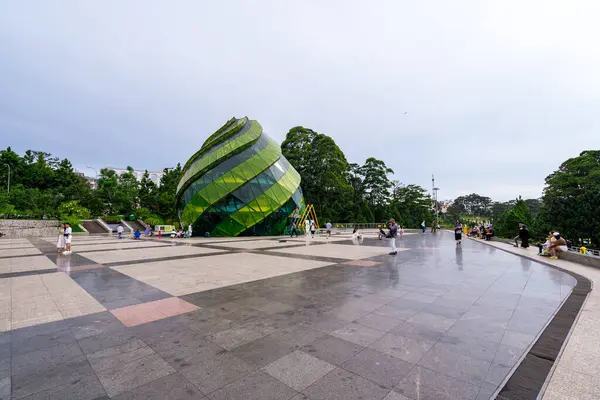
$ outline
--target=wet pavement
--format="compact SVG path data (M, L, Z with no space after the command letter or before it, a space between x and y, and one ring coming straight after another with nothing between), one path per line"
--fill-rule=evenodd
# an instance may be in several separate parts
M468 240L457 249L450 233L410 234L397 240L398 256L390 256L387 244L368 235L361 244L353 243L348 234L312 239L260 238L120 241L112 237L75 236L72 256L56 255L55 238L0 239L0 399L258 399L283 399L488 400L501 389L576 284L576 279L562 271Z

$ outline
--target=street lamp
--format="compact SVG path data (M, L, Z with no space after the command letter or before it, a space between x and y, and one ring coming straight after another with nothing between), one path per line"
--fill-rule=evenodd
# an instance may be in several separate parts
M11 169L9 164L7 163L3 164L8 168L8 187L7 192L10 193L10 181Z
M438 194L439 188L435 187L433 188L434 192L436 218L436 228L439 224L439 217Z
M96 168L90 166L86 166L86 168L93 169L95 172L94 186L93 189L96 189L98 184L97 182L98 180L98 174Z

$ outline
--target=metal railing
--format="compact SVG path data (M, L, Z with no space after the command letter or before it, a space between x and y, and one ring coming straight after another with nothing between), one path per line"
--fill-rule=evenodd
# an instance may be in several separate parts
M584 254L581 251L581 247L570 246L568 251L584 255L594 257L600 257L600 250L590 249L586 248L586 253Z

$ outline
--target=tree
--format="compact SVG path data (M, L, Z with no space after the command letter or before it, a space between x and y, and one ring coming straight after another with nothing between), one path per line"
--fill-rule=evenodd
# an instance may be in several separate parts
M577 157L571 158L562 163L558 170L549 175L546 179L546 185L543 195L543 213L549 224L575 243L582 243L584 239L589 239L595 247L600 246L600 215L599 211L600 197L600 150L588 150L583 152Z
M78 200L74 200L61 204L58 210L60 218L62 221L70 223L71 225L75 225L80 224L82 219L86 219L90 217L90 211L86 208L80 205Z
M157 208L157 202L158 192L156 184L151 180L148 171L146 170L141 180L139 187L139 199L140 207L146 208L150 210Z
M353 204L348 204L352 191L349 181L349 175L350 167L343 152L339 148L331 137L324 135L303 127L295 127L288 132L282 146L282 153L301 176L303 193L307 203L314 205L321 220L343 221L349 217L353 208Z
M157 202L154 211L160 216L165 219L166 222L179 222L176 205L176 192L177 186L181 177L181 166L178 162L176 168L164 169L164 173L161 179L160 185L157 190L158 195L156 200ZM180 221L183 223L190 222L188 221Z
M391 210L391 217L395 218L400 225L411 228L418 228L423 220L429 225L433 221L433 217L431 209L431 198L423 187L413 184L405 185L399 182L395 181L392 189Z
M514 237L518 233L519 227L519 223L522 223L526 224L531 232L532 236L536 236L538 234L533 229L534 218L526 202L519 197L515 202L514 206L506 210L494 223L495 235L502 237Z
M375 221L379 222L385 219L387 210L385 209L390 199L390 193L391 183L388 178L388 174L392 174L393 170L385 165L385 162L371 157L366 160L364 165L360 167L359 171L363 179L362 186L366 202L374 213Z

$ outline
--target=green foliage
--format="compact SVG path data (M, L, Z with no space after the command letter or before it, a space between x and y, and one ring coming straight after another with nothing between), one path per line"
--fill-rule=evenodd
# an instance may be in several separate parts
M540 213L547 223L546 227L551 226L559 230L566 237L576 243L582 243L585 239L590 240L595 247L600 247L600 150L589 150L583 152L577 157L569 159L561 164L558 170L549 175L546 179L546 185L543 197L543 207Z
M403 227L414 228L418 228L424 219L428 227L434 219L431 207L432 201L426 190L420 186L412 184L406 185L395 181L393 186L391 206L393 212L390 217L395 216L396 221Z
M102 219L103 221L109 224L117 224L121 222L122 220L121 216L117 215L106 215L102 217Z
M61 221L67 222L72 225L76 225L80 224L82 219L86 219L90 218L90 211L86 208L80 205L78 200L71 200L73 201L66 202L60 205L58 209L59 216Z
M510 238L516 236L519 230L519 223L523 223L527 225L533 238L538 235L535 231L535 227L533 226L534 218L526 202L519 197L513 206L506 210L504 212L494 223L494 229L497 236Z

